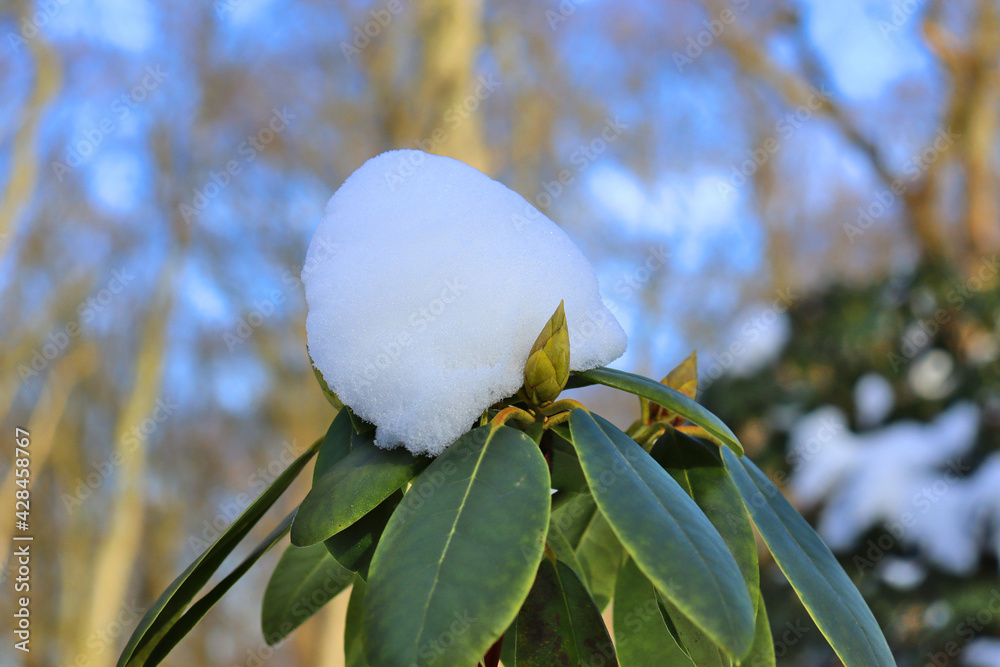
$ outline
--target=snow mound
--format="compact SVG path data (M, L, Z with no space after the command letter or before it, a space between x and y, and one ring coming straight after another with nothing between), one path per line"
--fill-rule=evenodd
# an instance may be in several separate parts
M367 161L334 193L310 244L302 274L308 306L306 325L309 351L316 366L333 391L358 414L377 426L376 445L387 448L403 445L413 453L437 455L470 428L487 407L515 393L523 385L523 369L533 342L562 299L570 331L571 369L584 370L610 363L625 351L627 336L602 301L594 269L565 233L518 194L462 162L413 150L386 152Z

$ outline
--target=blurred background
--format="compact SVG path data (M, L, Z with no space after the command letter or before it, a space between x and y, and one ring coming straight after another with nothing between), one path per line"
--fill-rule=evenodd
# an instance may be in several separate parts
M1000 665L1000 340L998 130L1000 103L1000 6L993 0L781 1L437 0L314 1L6 0L0 5L0 433L0 546L4 568L0 615L10 619L14 427L27 427L32 437L33 651L25 657L3 640L0 664L111 666L146 606L291 460L325 430L333 414L313 378L305 350L303 289L298 279L307 243L333 190L366 159L389 148L421 148L467 161L518 191L564 228L597 266L605 297L630 336L630 350L615 366L660 377L696 348L701 362L701 399L731 424L753 456L828 541L873 608L901 665ZM231 592L167 661L179 665L339 665L345 596L338 598L275 651L262 643L259 598L278 549ZM763 576L780 665L839 665L774 565L768 561ZM638 405L599 391L585 391L586 400L627 425ZM274 524L305 492L296 485L265 523Z

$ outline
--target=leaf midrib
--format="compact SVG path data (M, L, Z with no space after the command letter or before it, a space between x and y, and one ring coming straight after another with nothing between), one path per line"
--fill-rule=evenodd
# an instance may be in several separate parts
M441 556L438 561L431 587L428 593L422 614L419 628L417 634L417 646L421 644L431 601L433 598L439 581L442 565L448 554L450 546L475 481L481 464L497 430L492 430L487 437L471 474L469 480L443 548Z
M702 559L702 563L706 562L702 551L687 533L683 526L662 502L658 496L648 485L629 460L623 455L618 447L597 421L590 418L613 447L615 454L621 458L643 486L647 488L658 504L663 510L675 523L684 539ZM721 588L717 579L713 574L711 568L703 568L709 573L708 577L718 594L718 599L725 600L726 596ZM729 605L723 603L722 608L730 630L734 630L738 626L735 626ZM743 583L742 571L739 579Z

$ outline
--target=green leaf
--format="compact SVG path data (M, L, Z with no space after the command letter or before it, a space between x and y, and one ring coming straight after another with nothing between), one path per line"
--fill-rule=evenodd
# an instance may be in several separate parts
M577 575L563 562L549 558L542 558L533 586L517 617L514 663L511 667L550 667L554 665L618 665L614 647L599 611Z
M750 652L744 659L742 663L745 667L776 667L775 648L764 601L761 596L757 608L755 634L754 642Z
M468 433L442 453L415 482L391 518L372 561L366 603L365 636L378 639L367 644L368 660L375 665L475 665L509 626L530 589L540 561L549 521L550 479L544 457L532 439L514 428L482 426Z
M577 558L575 550L568 540L556 521L556 517L553 515L550 520L549 530L546 540L547 545L552 549L558 559L565 563L582 577L582 567Z
M367 588L365 581L356 575L347 609L345 624L345 667L369 667L365 653L364 626L365 610L366 612L365 600Z
M678 645L665 623L659 609L655 587L638 568L631 558L626 558L618 575L614 594L613 620L618 657L622 667L648 667L652 665L662 665L668 667L693 667L693 663Z
M740 657L748 651L752 642L754 626L754 606L739 568L718 532L690 497L642 448L608 421L582 410L575 410L569 420L573 441L597 505L625 548L645 575L675 604L733 656Z
M664 468L693 499L715 527L731 552L739 566L755 606L760 595L759 591L760 583L757 548L750 520L740 494L719 455L719 449L701 442L669 427L664 435L656 442L650 452L651 457Z
M676 633L679 644L693 663L699 667L730 667L734 664L725 651L713 642L698 626L693 623L674 605L660 592L656 593L664 623L670 623Z
M755 524L777 563L821 631L845 665L892 666L895 662L881 630L864 600L833 554L809 525L759 469L747 458L739 459L725 451L723 456Z
M149 609L140 621L119 658L117 665L121 667L131 664L142 664L152 646L152 641L162 637L179 618L192 600L234 549L297 476L316 452L321 441L317 441L282 472L268 488L223 532L221 536L186 569L164 592Z
M733 432L717 417L695 401L681 393L649 378L610 368L598 368L576 374L586 379L649 399L701 427L719 441L734 451L737 455L742 456L744 450Z
M397 489L394 493L363 517L351 525L324 541L325 548L342 566L360 575L363 579L367 580L371 561L378 543L390 517L403 497L402 491Z
M346 407L338 412L322 441L317 455L313 473L313 485L317 482L322 476L326 472L342 459L349 454L353 446L352 437L356 436L352 426L349 411Z
M549 452L552 488L572 493L589 493L586 480L579 463L576 452L571 443L557 433L552 432L550 443Z
M554 513L554 523L558 526L574 549L580 568L579 573L600 610L607 607L613 595L617 574L624 555L624 549L608 522L598 509L593 497L589 494L577 496Z
M263 598L261 625L264 637L268 645L275 645L351 584L354 578L353 573L343 567L320 545L301 548L290 545L281 556L266 586Z
M399 489L430 463L431 459L422 456L416 457L403 448L387 450L368 443L355 441L351 451L315 481L311 490L303 501L292 525L291 540L295 546L307 546L323 541L348 527L374 509L395 491Z
M289 530L293 514L289 514L240 564L178 618L176 622L164 629L155 642L150 642L146 651L148 657L140 662L145 667L153 667L163 661L169 653L195 626L205 615L265 553L284 537Z

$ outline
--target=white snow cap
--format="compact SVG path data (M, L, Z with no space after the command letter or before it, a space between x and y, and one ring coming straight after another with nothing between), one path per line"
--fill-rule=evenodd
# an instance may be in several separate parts
M330 199L323 219L311 240L302 274L308 306L307 339L313 361L333 391L359 415L377 426L376 444L389 449L401 444L413 453L437 455L470 428L487 407L515 393L523 385L523 369L533 342L563 299L570 333L571 369L584 370L608 364L626 351L626 335L602 301L594 269L565 233L518 194L461 161L412 150L387 152L370 159L350 176Z

